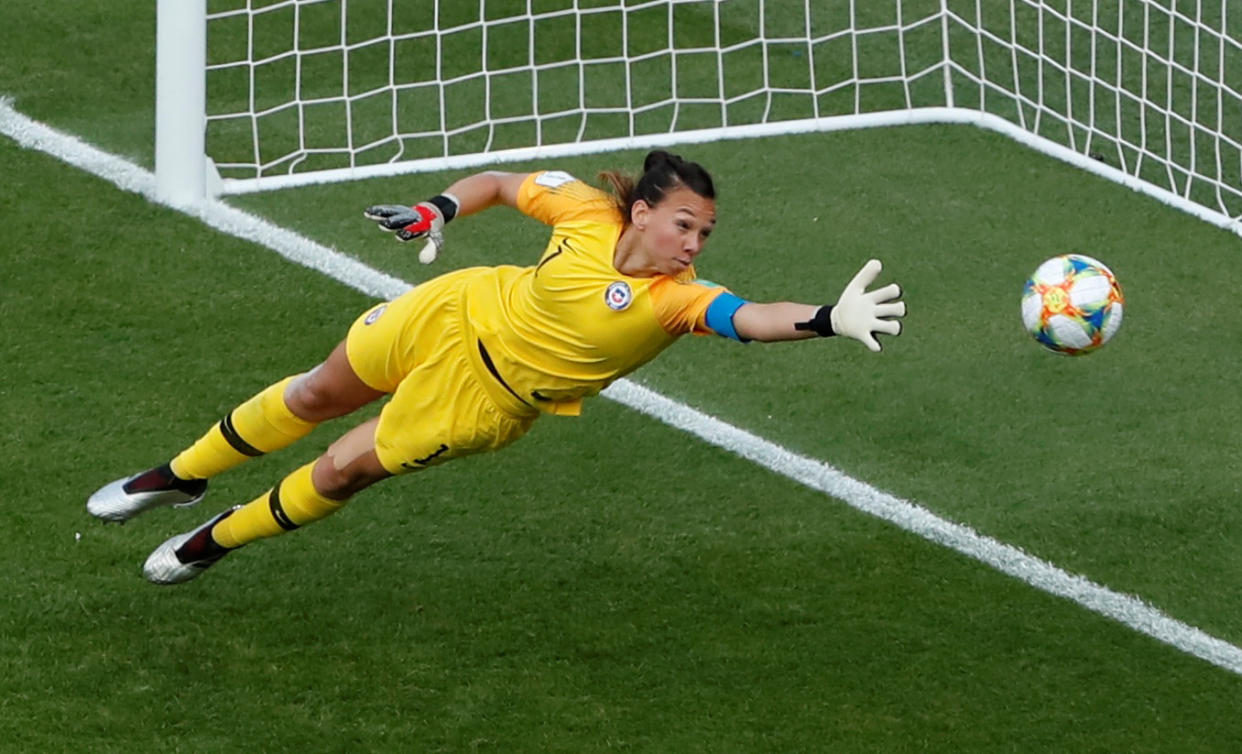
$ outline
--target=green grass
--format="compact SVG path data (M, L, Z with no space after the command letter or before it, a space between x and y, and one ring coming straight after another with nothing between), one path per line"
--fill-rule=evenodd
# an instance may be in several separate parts
M0 315L5 323L0 527L4 530L0 751L908 751L1239 751L1236 710L1242 679L893 527L601 398L578 420L545 419L511 450L377 485L328 522L239 552L196 583L169 590L145 585L138 568L154 545L231 503L248 501L351 425L331 422L298 446L220 477L200 509L157 512L124 527L101 527L82 510L87 493L115 476L167 458L246 395L323 357L369 300L361 294L5 140L0 142L0 198L6 254L0 256ZM720 224L700 272L754 299L830 300L863 260L876 255L907 292L906 332L877 357L851 342L745 347L711 338L689 338L635 376L644 384L1114 589L1135 595L1234 644L1242 643L1242 611L1234 597L1242 560L1234 451L1239 445L1239 379L1230 359L1239 338L1234 293L1241 285L1237 238L989 134L966 128L908 128L715 144L680 150L710 167L720 183ZM81 11L93 24L56 25L53 11L23 1L13 8L32 23L20 40L14 23L0 28L0 93L15 94L20 110L149 165L151 20L94 3ZM461 174L436 174L249 196L234 203L413 282L455 265L533 261L546 231L501 209L452 225L444 263L428 268L359 217L366 203L421 199ZM1116 343L1085 359L1055 358L1020 332L1019 285L1046 255L1081 250L1108 261L1127 289L1127 319ZM623 153L558 162L584 178L605 166L637 167L641 154Z
M867 257L880 257L906 289L910 307L905 336L877 358L858 348L742 347L694 338L643 370L642 382L808 455L829 459L847 472L1127 591L1137 591L1170 608L1195 608L1192 619L1209 623L1232 588L1234 570L1220 567L1219 527L1241 524L1232 504L1237 484L1230 470L1241 407L1225 398L1240 387L1231 364L1197 358L1206 337L1225 350L1239 337L1231 329L1231 292L1239 284L1235 237L972 128L916 128L697 147L693 155L713 167L721 185L721 239L699 265L701 273L755 299L827 300ZM1115 345L1086 359L1055 358L1023 337L1016 304L1022 281L1045 256L1069 251L1091 252L1114 266L1128 292L1128 320ZM372 181L250 197L238 202L286 225L323 228L311 235L413 281L433 273L404 249L357 226L348 210L319 224L299 207L351 207L427 194L453 175ZM462 265L509 261L542 243L539 225L517 223L502 210L453 227L449 258ZM641 158L632 153L572 161L579 175ZM1184 567L1196 574L1197 589L1168 583ZM832 170L832 190L817 189L823 170ZM1190 297L1199 311L1190 323L1181 310ZM762 191L770 176L779 176L779 193ZM1242 640L1232 621L1212 625ZM1192 480L1195 504L1186 508L1187 480ZM1194 427L1199 442L1186 442L1187 427Z

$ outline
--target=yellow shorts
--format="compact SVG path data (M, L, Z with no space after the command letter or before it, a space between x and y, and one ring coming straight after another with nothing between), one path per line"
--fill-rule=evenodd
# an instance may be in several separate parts
M406 473L474 453L500 449L526 434L539 412L521 404L484 370L475 342L463 320L462 289L475 268L450 273L423 284L392 301L372 307L355 321L346 338L347 357L356 374L372 388L392 394L381 413L375 439L377 456L384 468L394 474Z

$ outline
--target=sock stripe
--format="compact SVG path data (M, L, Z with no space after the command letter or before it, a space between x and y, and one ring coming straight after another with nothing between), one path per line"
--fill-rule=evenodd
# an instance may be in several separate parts
M264 452L246 442L239 434L233 424L232 413L226 415L219 425L222 434L224 438L233 449L242 454L251 457L256 457L264 455Z
M280 490L281 484L277 484L269 494L268 499L269 508L274 519L279 526L286 531L291 531L300 528L298 524L294 523L289 517L285 511L280 501Z

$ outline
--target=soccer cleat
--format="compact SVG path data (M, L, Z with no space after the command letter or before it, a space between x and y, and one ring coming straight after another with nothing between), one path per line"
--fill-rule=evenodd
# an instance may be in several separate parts
M87 501L87 509L90 514L106 522L122 523L147 510L162 506L186 507L195 505L204 498L208 480L182 480L174 476L166 464L130 477L116 480L95 491Z
M217 544L210 534L214 525L242 507L238 505L224 511L190 532L173 536L157 547L145 561L143 569L145 578L154 584L169 585L183 583L194 578L233 550Z

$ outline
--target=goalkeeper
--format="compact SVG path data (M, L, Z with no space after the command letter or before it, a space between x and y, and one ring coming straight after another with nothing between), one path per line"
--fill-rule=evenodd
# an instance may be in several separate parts
M165 541L147 559L143 573L154 584L186 582L243 545L305 526L340 509L355 493L390 476L419 471L465 455L502 448L524 435L541 414L578 415L582 401L645 363L686 333L712 334L740 341L779 341L843 335L879 352L877 334L898 335L905 306L896 283L867 291L881 270L880 261L868 261L831 306L747 302L724 288L696 280L694 265L716 223L714 182L702 166L663 151L653 151L637 179L614 171L600 174L613 190L605 193L557 170L521 174L485 172L457 181L443 193L414 206L378 205L364 214L403 241L428 241L420 258L429 262L439 250L445 224L497 204L508 205L552 227L550 240L536 265L468 268L442 275L362 314L325 361L309 371L275 383L237 407L169 463L107 484L88 498L88 512L105 521L122 522L156 506L189 506L203 499L208 479L253 457L285 448L310 432L319 422L342 416L386 395L391 397L378 416L344 433L323 455L288 475L252 502L223 511L195 529Z

